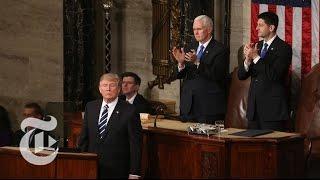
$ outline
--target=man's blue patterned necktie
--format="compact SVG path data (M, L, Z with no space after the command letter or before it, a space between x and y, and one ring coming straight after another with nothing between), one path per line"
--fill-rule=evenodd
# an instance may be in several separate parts
M268 44L266 43L265 43L260 55L261 58L264 58L267 52L268 48Z
M201 58L203 54L204 50L203 52L204 48L204 46L202 45L201 44L199 52L197 54L197 59L201 60Z

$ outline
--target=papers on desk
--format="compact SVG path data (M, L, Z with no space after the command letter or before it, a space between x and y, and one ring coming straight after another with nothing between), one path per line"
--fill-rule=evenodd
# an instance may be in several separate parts
M239 136L252 137L258 136L271 133L274 131L270 130L261 130L253 129L250 129L246 130L230 134L231 135Z
M140 117L141 123L153 123L156 117L156 115L151 115L147 113L140 113ZM159 121L164 118L164 115L158 115L157 117L157 121Z

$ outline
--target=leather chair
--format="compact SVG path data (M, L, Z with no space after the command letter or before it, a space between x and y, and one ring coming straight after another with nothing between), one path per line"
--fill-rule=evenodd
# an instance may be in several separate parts
M315 157L320 158L320 65L319 63L314 66L310 72L303 78L301 91L299 101L297 108L295 127L296 127L296 131L306 136L305 151L307 163L310 157Z
M251 78L247 78L249 79L243 81L238 79L237 74L238 70L237 66L233 71L231 75L232 76L231 81L229 92L227 108L227 111L225 119L225 125L228 129L230 127L235 128L239 128L246 129L247 127L247 120L246 115L247 105L248 93L251 80Z

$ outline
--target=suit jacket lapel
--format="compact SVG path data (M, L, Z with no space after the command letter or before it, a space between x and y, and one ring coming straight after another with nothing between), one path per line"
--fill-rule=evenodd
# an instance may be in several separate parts
M258 51L260 57L263 46L263 43L264 41L263 40L258 42L258 47L257 45Z
M98 133L98 129L97 126L98 128L98 123L99 119L100 111L102 103L102 99L98 101L97 100L97 104L96 102L94 109L93 107L93 112L94 116L93 121L94 125L93 126L94 130L93 128L94 131L92 132L96 132L97 136L99 132Z
M106 138L106 137L112 130L114 126L119 120L118 121L119 117L121 104L121 100L119 99L113 111L107 124L106 130L106 134L105 132L103 139Z
M267 54L266 52L266 56L270 54L272 54L272 53L276 47L278 43L279 37L277 36L273 41L268 49Z
M217 48L219 47L215 46L216 41L212 38L208 45L205 49L200 62L202 61L205 62L211 60L211 58L208 59L207 57L213 55L214 53L218 53L220 51L216 51L216 47Z
M138 103L141 103L140 99L140 95L138 93L133 102L134 105L140 104Z

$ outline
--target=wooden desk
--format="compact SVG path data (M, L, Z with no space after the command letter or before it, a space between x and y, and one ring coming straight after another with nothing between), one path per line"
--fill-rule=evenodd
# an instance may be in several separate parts
M304 138L298 134L281 132L277 132L253 138L248 138L229 135L230 133L241 131L240 129L228 129L228 133L222 133L220 137L215 136L205 137L207 136L187 135L186 128L194 123L183 123L178 121L164 120L157 121L158 128L153 128L153 123L142 124L143 128L143 143L142 172L145 177L164 178L212 178L216 177L239 178L265 178L288 177L296 177L303 176L304 162L303 144ZM74 140L79 136L82 122L77 118L75 123L70 123L71 127L69 127L71 136ZM74 147L75 143L69 143L70 147Z
M57 156L54 161L47 165L39 166L31 164L24 159L20 153L19 148L15 147L0 147L0 162L1 166L0 171L0 179L17 178L54 178L58 179L63 178L76 178L80 179L89 178L97 178L97 155L89 153L69 153L59 152ZM40 155L44 155L51 154L51 152L45 151L39 153Z
M197 135L188 135L185 128L193 123L183 123L176 121L164 120L157 122L158 128L152 128L153 124L143 124L144 137L143 160L143 167L146 177L165 178L213 178L217 177L238 178L266 178L289 177L299 177L303 176L304 159L303 152L303 142L304 138L298 134L281 132L277 132L252 138L241 137L229 135L231 133L241 131L240 129L227 129L229 132L222 133L220 137L213 135L209 137Z

